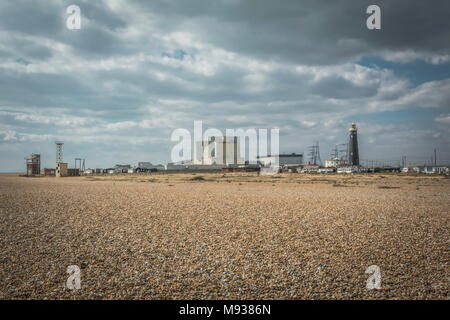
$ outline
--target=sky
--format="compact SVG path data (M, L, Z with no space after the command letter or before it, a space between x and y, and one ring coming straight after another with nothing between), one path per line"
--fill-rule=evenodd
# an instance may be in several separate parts
M110 167L116 164L135 164L139 161L149 161L155 164L171 162L171 149L177 144L170 139L174 129L184 128L193 133L194 120L202 120L204 129L280 128L280 153L308 153L308 147L319 141L321 160L329 159L334 145L347 142L349 126L354 120L357 124L361 160L399 160L406 155L408 163L429 163L436 148L438 162L450 164L450 2L446 0L333 1L299 0L268 1L214 0L164 0L46 1L2 0L0 4L0 172L25 172L25 157L32 153L41 153L42 167L55 168L55 140L64 140L63 159L73 167L75 157L86 158L86 167ZM381 30L368 30L366 8L373 3L381 7ZM81 29L71 31L66 25L68 5L78 5L81 11Z

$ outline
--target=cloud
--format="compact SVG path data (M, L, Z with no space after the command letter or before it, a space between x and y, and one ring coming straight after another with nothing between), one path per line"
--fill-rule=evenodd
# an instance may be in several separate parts
M3 140L4 141L13 141L18 139L17 136L16 132L12 130L7 130L9 131L0 131L0 133L4 135Z
M92 119L79 117L71 115L53 116L43 115L28 113L20 112L0 111L0 116L9 117L17 121L32 123L43 124L51 124L59 126L81 126L93 121Z
M270 1L247 2L243 1L217 1L212 5L200 0L187 3L158 0L149 2L136 2L143 11L159 13L152 16L154 29L176 32L179 25L187 33L196 35L188 39L181 36L180 42L187 46L194 42L205 42L244 55L267 60L278 59L295 63L315 65L319 64L330 65L347 61L362 56L375 53L380 55L387 51L394 52L417 52L429 57L437 52L444 56L450 54L446 41L450 35L447 13L450 8L448 1L437 1L431 6L421 1L378 1L382 11L382 30L378 32L369 31L366 27L366 8L374 2L366 0L356 2L348 0L337 1L288 0L281 3ZM433 23L424 23L424 21L433 21Z
M301 124L306 127L311 128L309 127L314 127L317 123L313 121L302 121Z
M400 63L404 64L413 62L417 60L422 60L435 65L446 63L450 61L450 54L440 54L437 52L435 53L419 52L412 50L407 50L403 51L390 51L381 53L380 55L383 59L387 61Z
M435 118L435 121L439 123L446 124L450 124L450 114L446 114L448 115L440 115L440 116Z
M417 134L423 146L427 146L427 139L439 132L438 143L445 142L446 118L450 100L450 75L445 73L450 54L448 44L450 33L447 13L450 6L448 1L439 1L432 6L422 1L382 1L382 31L368 31L365 25L366 9L370 1L256 1L159 1L78 1L82 14L82 29L77 31L65 28L66 8L72 1L49 1L40 4L19 0L0 3L0 120L1 144L22 145L17 150L51 145L53 139L62 139L79 146L94 158L99 154L99 145L105 145L104 157L112 157L112 148L120 148L125 158L146 149L153 162L169 162L171 131L179 127L192 130L193 120L203 120L205 127L228 128L250 127L265 128L280 127L283 152L305 151L311 141L324 140L323 149L347 139L347 127L355 118L361 126L361 131L376 140L369 152L383 154L376 147L394 141L400 145L408 136ZM395 68L399 65L413 68L417 60L429 65L439 64L445 70L416 86L407 74L400 75ZM389 67L360 65L361 57L377 57L382 61L390 61ZM416 109L428 109L427 122L413 118ZM400 130L395 139L390 139L382 130ZM1 156L24 158L17 152ZM398 119L399 111L407 120ZM432 130L431 123L440 125Z

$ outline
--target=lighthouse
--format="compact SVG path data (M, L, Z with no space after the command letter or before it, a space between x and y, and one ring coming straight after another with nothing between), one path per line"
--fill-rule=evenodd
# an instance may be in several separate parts
M348 155L348 164L352 166L359 166L359 153L358 149L357 130L356 125L353 121L349 130L349 142L348 146L349 150Z

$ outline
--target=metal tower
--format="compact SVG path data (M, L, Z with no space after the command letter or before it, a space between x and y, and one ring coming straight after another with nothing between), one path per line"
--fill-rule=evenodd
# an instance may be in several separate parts
M341 164L346 164L348 160L348 143L341 143L343 144L338 144L339 147L342 147L342 149L339 149L339 157L341 161Z
M320 156L319 145L319 141L317 141L316 146L316 157L317 163L318 165L322 165L321 159Z
M61 163L62 163L62 146L64 143L60 141L57 141L55 142L56 146L56 164Z
M356 124L353 122L350 129L349 130L349 144L348 149L349 147L348 158L348 164L351 166L360 166L359 159L358 143L357 138L357 131Z
M332 160L337 159L339 159L339 152L337 144L334 149L333 147L331 154L331 158Z
M82 175L84 174L85 168L85 159L81 158L75 158L75 169L79 169L79 174ZM79 166L76 165L79 164Z
M316 145L314 145L309 147L310 153L309 151L310 160L310 164L315 165L321 165L320 153L319 148L319 143L317 140Z

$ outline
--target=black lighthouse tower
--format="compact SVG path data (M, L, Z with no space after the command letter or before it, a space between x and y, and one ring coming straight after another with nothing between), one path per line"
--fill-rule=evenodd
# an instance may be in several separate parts
M356 124L353 122L350 129L349 130L349 142L348 146L349 150L348 155L348 164L351 166L359 166L359 153L358 148L357 131Z

